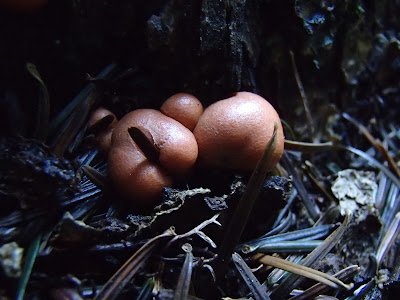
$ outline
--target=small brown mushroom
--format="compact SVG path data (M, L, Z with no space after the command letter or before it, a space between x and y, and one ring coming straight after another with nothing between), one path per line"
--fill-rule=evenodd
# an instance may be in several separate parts
M91 116L89 120L88 127L89 132L93 133L99 148L105 153L107 153L111 146L111 138L113 130L116 125L118 121L115 115L110 111L102 107L100 107L94 111Z
M197 159L198 149L196 141L192 132L175 120L166 116L158 111L150 109L139 109L125 115L118 123L114 129L112 137L112 145L109 154L108 161L109 175L115 187L126 200L132 202L131 206L142 207L150 207L155 205L159 200L163 187L170 186L175 179L188 173ZM158 155L157 159L147 157L148 152L145 148L134 141L131 136L133 128L142 132L141 138L147 138L154 148Z
M162 113L176 120L192 131L195 127L199 119L203 112L203 107L200 101L194 96L190 94L184 93L179 93L172 96L165 101L161 107L160 110Z
M194 130L194 134L198 143L199 151L199 162L205 165L242 171L249 171L254 169L273 133L274 127L274 122L278 122L277 143L275 151L271 158L269 168L272 169L279 161L283 152L284 144L284 140L282 127L279 116L270 103L260 96L247 92L238 92L232 97L215 103L206 108L199 120Z

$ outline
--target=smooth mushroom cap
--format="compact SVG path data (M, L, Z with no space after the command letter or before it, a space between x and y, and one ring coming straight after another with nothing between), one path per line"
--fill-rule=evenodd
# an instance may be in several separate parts
M126 199L131 199L149 201L150 205L161 195L162 187L172 185L172 178L183 175L190 171L196 161L198 153L197 143L192 132L181 124L158 111L150 109L139 109L125 115L118 123L114 129L112 137L112 145L108 159L109 175L114 185ZM159 163L153 162L148 159L143 152L133 140L129 134L128 129L133 127L138 127L143 128L149 132L154 142L155 147L159 149Z
M112 133L114 128L118 122L118 121L115 115L110 111L102 107L100 107L94 111L91 116L89 120L88 126L89 128L104 118L108 116L112 116L114 118L112 122L103 130L95 134L98 147L106 154L109 150L111 146L111 139Z
M283 152L284 144L284 139L282 127L279 116L270 103L260 96L247 92L239 92L232 97L215 103L206 108L194 130L194 134L198 143L199 151L199 162L205 165L221 168L225 168L242 171L249 171L254 169L273 133L274 122L278 122L277 142L276 149L271 159L269 167L271 169L277 164L280 159Z
M128 145L130 146L112 147L109 153L108 159L109 169L109 176L113 184L123 198L129 201L125 201L130 206L138 208L147 208L156 205L159 200L163 187L172 185L172 178L168 176L165 170L159 166L152 163L147 159L136 145ZM135 199L134 203L132 203L131 199Z
M198 121L204 110L202 105L200 101L194 96L190 94L184 93L179 93L172 96L165 101L161 107L160 110L162 113L176 120L192 131L195 127Z
M127 114L120 120L114 129L112 137L112 147L117 147L121 145L136 145L128 134L128 129L132 127L142 127L149 131L154 141L155 146L159 148L160 155L159 158L160 164L169 174L183 174L189 171L196 161L198 154L198 149L196 140L192 132L177 121L167 116L156 110L148 109L138 109Z

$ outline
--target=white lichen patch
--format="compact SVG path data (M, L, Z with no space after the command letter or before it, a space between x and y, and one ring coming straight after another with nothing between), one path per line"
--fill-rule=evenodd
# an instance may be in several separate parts
M15 278L19 277L21 273L21 264L23 252L23 248L20 248L16 242L10 242L12 243L5 244L0 247L0 263L2 268L6 275L10 277Z
M334 182L331 188L334 195L339 201L341 208L342 214L348 209L354 213L362 206L368 206L372 211L376 199L377 185L375 175L375 173L370 171L362 171L351 169L347 169L337 173L337 178Z

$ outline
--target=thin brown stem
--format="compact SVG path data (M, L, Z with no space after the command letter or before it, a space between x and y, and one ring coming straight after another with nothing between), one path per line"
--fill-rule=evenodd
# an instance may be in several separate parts
M285 151L286 150L301 152L311 152L313 153L318 152L322 152L331 150L336 146L335 143L331 142L319 143L311 143L294 141L285 139L284 144Z
M295 76L296 81L301 97L306 117L310 132L310 136L313 137L314 135L314 127L313 122L309 108L308 101L303 85L301 81L295 61L294 55L293 51L290 50L289 52L292 64L294 76Z
M347 120L357 127L361 132L367 139L371 144L386 160L389 164L392 169L400 179L400 170L397 165L393 158L389 153L388 151L379 139L375 139L371 133L370 133L366 127L353 118L348 114L343 112L342 116Z

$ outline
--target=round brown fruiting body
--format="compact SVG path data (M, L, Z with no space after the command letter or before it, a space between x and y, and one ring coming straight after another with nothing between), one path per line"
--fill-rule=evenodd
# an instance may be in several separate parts
M115 187L126 200L133 203L129 206L144 207L153 207L160 199L163 187L171 185L174 179L184 175L190 171L196 161L198 154L198 150L197 143L192 132L174 119L168 117L158 111L150 109L138 109L127 114L120 120L114 129L112 136L112 145L108 157L109 175ZM146 155L133 140L128 131L132 127L142 128L150 134L154 147L158 149L159 155L158 162L150 161Z
M118 121L115 115L110 111L102 107L100 107L94 111L89 119L88 128L90 128L100 121L104 118L109 116L114 117L112 121L106 128L95 134L96 143L102 152L106 153L110 150L112 133L114 128L118 122Z
M199 162L204 165L212 167L224 168L241 171L250 171L255 168L265 148L273 133L275 121L278 125L276 148L270 160L269 168L272 169L279 161L282 155L284 146L284 139L282 127L279 116L276 111L270 103L260 96L249 92L238 92L233 97L219 101L207 107L198 122L194 130L199 149Z
M174 119L179 122L192 131L195 127L198 121L204 110L202 105L200 101L194 96L190 94L186 93L179 93L172 96L165 101L161 107L160 110L162 113Z

